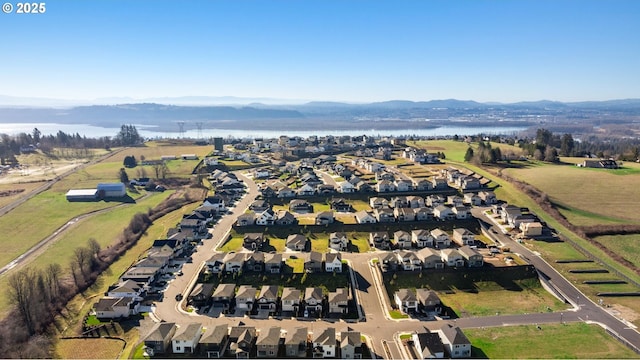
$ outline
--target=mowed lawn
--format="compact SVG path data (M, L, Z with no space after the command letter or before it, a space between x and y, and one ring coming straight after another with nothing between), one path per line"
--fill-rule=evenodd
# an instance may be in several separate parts
M573 323L571 324L543 324L539 330L535 325L465 329L465 334L472 343L472 356L492 359L513 358L525 359L556 358L612 359L637 358L638 355L610 336L599 325L590 325L582 323Z
M581 226L601 224L608 224L616 222L640 222L640 202L635 200L640 198L640 189L637 185L640 180L640 174L633 172L626 175L621 175L615 170L608 170L588 169L570 165L544 165L518 169L506 169L505 173L528 183L548 194L552 201L566 208L563 214L575 225ZM628 166L637 166L637 164L632 164Z

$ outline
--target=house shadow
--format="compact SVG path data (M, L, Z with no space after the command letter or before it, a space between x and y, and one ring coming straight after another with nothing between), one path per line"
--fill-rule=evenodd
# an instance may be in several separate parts
M363 291L368 293L370 288L372 284L367 281L359 272L354 271L355 280L357 284L359 290Z
M489 358L483 350L477 347L472 345L471 350L471 358L482 359L489 359Z

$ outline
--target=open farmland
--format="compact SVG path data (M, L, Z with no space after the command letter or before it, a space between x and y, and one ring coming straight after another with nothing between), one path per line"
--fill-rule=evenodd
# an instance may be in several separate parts
M600 326L581 323L574 324L545 324L539 329L534 325L469 329L465 329L465 333L472 344L472 357L496 359L505 358L574 358L597 359L612 358L610 359L637 358L635 353L607 334Z
M640 202L633 200L640 198L640 188L636 186L640 179L640 174L633 173L626 175L620 175L617 170L601 170L581 168L568 165L554 165L547 164L519 169L504 169L505 173L530 184L549 195L550 199L560 207L562 212L573 225L582 226L604 224L609 224L617 222L628 223L640 223Z

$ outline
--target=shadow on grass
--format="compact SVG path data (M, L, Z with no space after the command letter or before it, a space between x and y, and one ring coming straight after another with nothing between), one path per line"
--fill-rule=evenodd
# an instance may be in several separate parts
M471 358L484 359L489 359L489 358L483 350L475 346L472 346L471 351Z

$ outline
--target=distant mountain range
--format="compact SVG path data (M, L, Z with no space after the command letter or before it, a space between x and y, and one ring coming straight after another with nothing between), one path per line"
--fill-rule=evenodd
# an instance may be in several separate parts
M640 115L640 99L576 102L561 102L544 100L532 102L502 103L482 103L470 100L458 100L454 99L423 101L396 100L363 104L336 102L317 102L289 103L285 100L266 98L202 97L159 98L149 102L128 102L129 98L116 98L96 100L94 104L79 105L54 99L19 98L0 95L0 123L46 123L87 124L105 127L118 127L123 124L155 125L159 130L175 131L177 122L199 123L204 129L303 129L335 129L374 128L402 129L421 128L445 125L450 122L472 126L488 125L493 126L530 126L550 117L556 119L597 119L620 115L615 120L632 117L636 120ZM218 105L226 102L235 102L239 105ZM120 104L98 104L102 101ZM191 105L177 105L191 102Z

